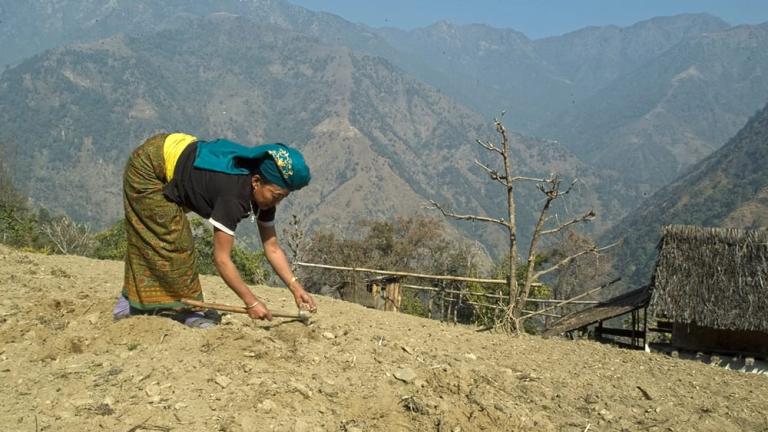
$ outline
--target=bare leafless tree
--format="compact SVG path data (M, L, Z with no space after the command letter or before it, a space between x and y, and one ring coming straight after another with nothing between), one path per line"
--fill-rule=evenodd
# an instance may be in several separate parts
M553 221L550 212L553 201L570 193L578 180L572 181L565 190L561 188L561 177L553 174L546 178L538 178L515 175L512 164L509 135L501 119L494 119L495 129L501 139L500 143L479 140L475 141L485 149L501 158L503 163L503 171L492 168L475 159L475 163L485 171L493 181L500 183L506 189L507 207L507 217L495 218L476 215L465 215L451 212L435 201L430 202L432 208L439 210L444 216L460 220L488 222L501 226L506 230L509 239L508 270L507 274L509 295L508 307L504 316L497 324L505 330L521 331L522 325L521 314L529 296L531 288L541 277L564 267L579 257L588 254L597 254L608 247L600 248L594 245L564 257L559 261L544 269L536 269L539 244L544 236L556 234L573 225L590 221L597 216L591 209L582 215L564 222ZM525 277L521 284L517 279L519 260L516 220L515 185L519 182L533 182L544 196L544 201L531 237L531 241L525 263L526 268Z
M303 260L306 252L310 246L312 240L306 236L301 224L301 220L296 214L292 214L287 228L282 229L290 257L289 257L292 264L292 271L296 273L300 272L295 263Z
M62 254L84 254L91 244L92 238L89 227L84 224L79 224L65 216L44 224L41 229L44 234L48 237L55 246L58 252Z

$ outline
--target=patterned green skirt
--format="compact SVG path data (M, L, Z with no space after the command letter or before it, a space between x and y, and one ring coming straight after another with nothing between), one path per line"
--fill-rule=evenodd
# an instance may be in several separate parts
M196 256L193 238L189 222L182 207L166 199L162 193L166 180L163 147L167 134L160 134L150 138L134 151L127 162L123 182L123 197L127 234L127 249L123 293L132 307L143 310L166 308L187 308L179 300L184 298L202 300L203 296L196 268Z

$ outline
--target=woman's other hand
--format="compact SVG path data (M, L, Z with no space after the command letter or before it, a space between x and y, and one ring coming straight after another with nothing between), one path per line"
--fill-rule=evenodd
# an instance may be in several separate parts
M314 300L310 294L305 291L303 287L296 283L294 288L293 293L297 307L301 310L307 310L311 312L316 312L317 308Z

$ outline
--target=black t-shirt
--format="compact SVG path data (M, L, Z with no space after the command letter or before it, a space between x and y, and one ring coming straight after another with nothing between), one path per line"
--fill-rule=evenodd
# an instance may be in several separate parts
M251 201L252 194L251 175L235 175L200 169L193 166L197 150L197 143L191 143L180 155L175 167L173 178L164 188L164 195L170 200L196 213L210 222L214 226L233 236L237 225L240 221L255 212L259 223L263 225L273 225L275 215L275 207L260 211Z

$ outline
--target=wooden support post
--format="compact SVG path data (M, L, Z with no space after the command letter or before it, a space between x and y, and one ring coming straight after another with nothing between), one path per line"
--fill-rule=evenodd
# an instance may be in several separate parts
M631 342L632 346L636 346L636 339L635 332L638 330L637 325L637 310L633 310L631 313L632 329L632 333Z
M646 305L643 309L644 313L643 324L643 349L647 352L649 352L647 337L648 330L647 321L647 315L648 305Z
M439 283L440 288L441 288L439 292L438 293L440 300L440 319L442 323L444 321L445 313L445 305L444 292L442 289L442 283Z
M457 314L460 303L459 295L457 294L452 294L452 298L453 316L453 323L457 325Z
M598 325L595 331L595 336L598 340L602 339L602 336L603 322L601 319L598 323Z
M401 307L402 296L400 284L399 279L395 278L394 279L387 281L384 287L386 297L386 301L384 307L384 311L392 311L399 312Z

